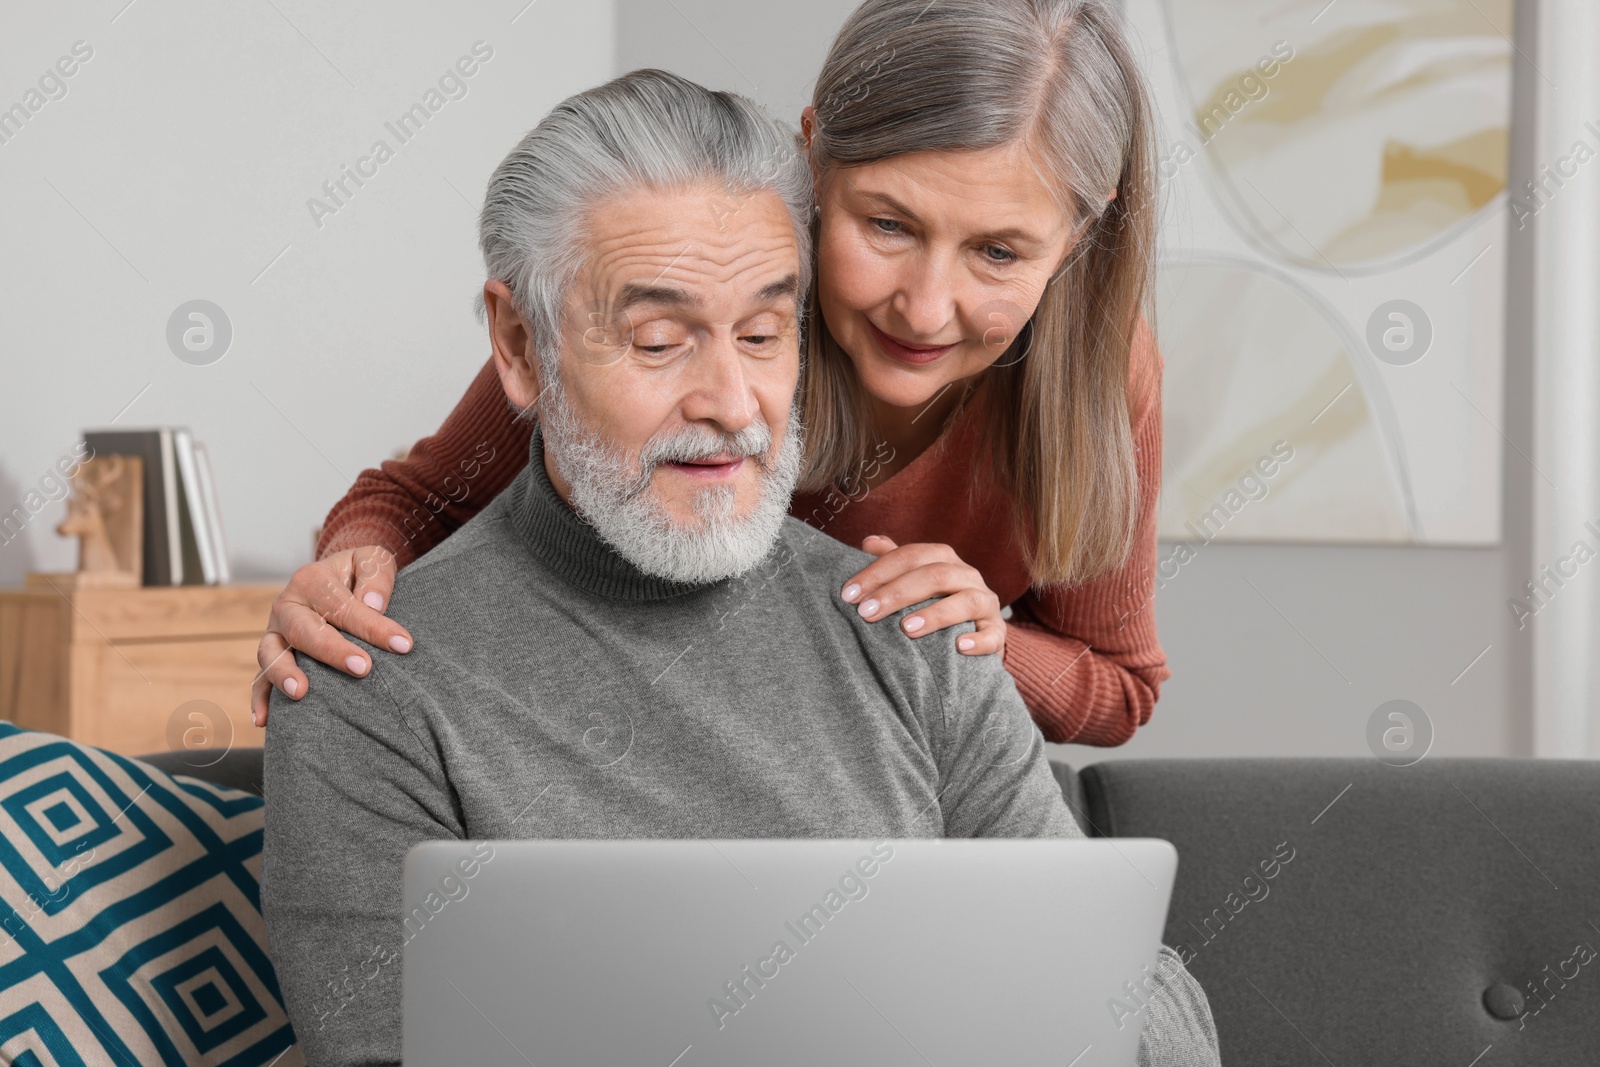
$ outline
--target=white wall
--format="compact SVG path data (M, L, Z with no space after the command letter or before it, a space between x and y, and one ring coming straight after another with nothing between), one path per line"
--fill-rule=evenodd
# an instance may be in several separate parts
M610 0L521 0L475 5L364 2L330 5L301 0L246 4L108 1L91 5L10 5L0 34L0 109L16 103L80 39L94 53L0 150L0 511L9 511L89 426L187 425L211 448L235 570L242 578L284 576L310 557L312 530L359 472L438 425L489 351L470 304L484 277L476 244L476 213L489 171L556 101L614 74L614 7ZM199 297L219 304L233 324L232 348L212 366L185 365L168 349L165 324L177 305ZM20 584L24 570L74 568L75 544L52 533L66 506L55 503L0 552L0 585ZM480 40L493 52L406 144L386 129ZM335 214L315 223L306 202L347 163L354 167L380 137L395 151Z
M1434 755L1517 755L1529 753L1527 631L1518 632L1505 600L1528 578L1529 468L1516 451L1505 448L1504 545L1487 549L1212 544L1156 597L1158 628L1172 671L1150 725L1120 750L1052 745L1052 756L1080 765L1109 758L1189 756L1367 755L1366 720L1381 703L1401 697L1420 705L1434 724ZM780 115L795 122L833 34L855 3L838 0L803 5L724 0L619 0L619 69L662 65L715 87L752 94ZM1501 430L1526 453L1530 427L1530 292L1516 281L1509 300L1506 410L1494 414ZM1514 93L1513 180L1528 177L1534 72L1518 60ZM1528 236L1508 230L1510 278L1526 279L1531 261ZM1518 38L1532 41L1532 4L1519 6ZM1487 645L1490 649L1464 674L1460 674Z

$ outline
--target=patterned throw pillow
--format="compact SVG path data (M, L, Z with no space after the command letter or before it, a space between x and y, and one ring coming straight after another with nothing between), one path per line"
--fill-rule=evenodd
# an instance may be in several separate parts
M0 1063L25 1067L174 1064L289 1067L302 1063L267 951L259 903L264 801L258 796L167 774L134 760L0 722Z

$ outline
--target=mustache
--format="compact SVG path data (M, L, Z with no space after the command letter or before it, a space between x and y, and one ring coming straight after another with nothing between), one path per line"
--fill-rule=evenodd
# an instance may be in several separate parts
M767 458L773 440L770 428L763 420L752 424L733 434L703 426L688 426L656 434L646 442L639 454L637 476L625 495L629 500L648 489L655 469L665 463L706 461L721 454L753 459L765 474L772 473L772 465Z

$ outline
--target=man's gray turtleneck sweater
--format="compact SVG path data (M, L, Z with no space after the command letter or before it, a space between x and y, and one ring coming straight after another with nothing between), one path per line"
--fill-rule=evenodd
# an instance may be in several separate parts
M790 518L768 558L742 579L693 586L648 576L617 554L557 496L544 469L542 439L534 433L528 469L460 531L398 575L389 613L415 636L415 650L403 657L369 651L372 673L357 680L298 655L311 686L299 703L273 698L266 744L267 808L263 904L276 969L297 1034L312 1065L400 1062L401 872L408 848L433 839L1081 836L1044 758L1041 739L998 656L962 657L949 632L913 642L892 621L864 622L837 591L870 557ZM1194 1065L1215 1062L1215 1036L1203 992L1182 969L1151 998L1142 1063Z

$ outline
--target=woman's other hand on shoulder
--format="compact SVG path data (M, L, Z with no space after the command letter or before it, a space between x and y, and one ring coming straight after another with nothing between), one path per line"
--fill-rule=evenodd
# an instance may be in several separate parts
M948 544L917 543L900 546L888 537L875 535L864 539L862 549L878 558L849 579L840 593L844 600L857 606L858 613L869 622L876 622L912 604L933 598L939 599L901 620L901 628L909 637L918 638L969 621L975 623L977 632L961 635L956 639L957 651L967 655L1004 654L1006 626L998 596L988 588L979 570L963 562Z

